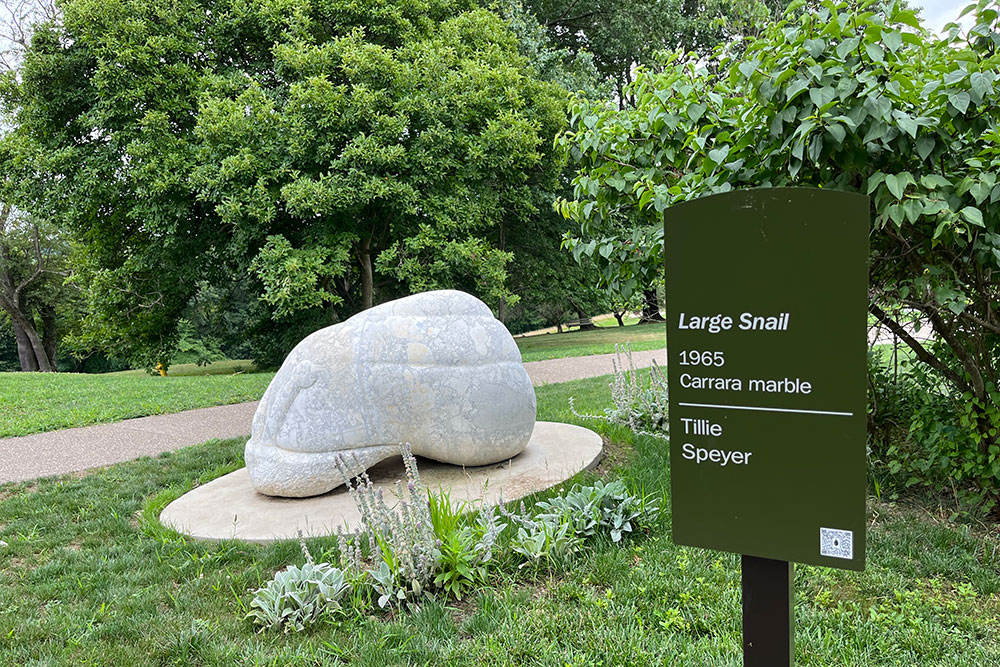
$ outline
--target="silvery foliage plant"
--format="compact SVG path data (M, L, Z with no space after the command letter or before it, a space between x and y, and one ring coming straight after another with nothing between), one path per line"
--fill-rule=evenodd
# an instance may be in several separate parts
M282 627L285 632L302 630L316 621L324 614L340 609L339 600L350 588L343 570L326 563L315 563L304 543L301 544L307 561L300 567L292 565L277 573L266 585L255 592L247 617L260 626L260 631L270 628Z
M381 489L376 488L365 471L346 484L360 512L369 546L369 552L378 564L366 570L376 594L379 607L399 606L405 603L415 607L418 599L428 592L433 582L436 564L440 554L440 545L434 532L429 513L427 494L421 483L415 459L408 444L400 446L407 477L406 486L397 481L396 494L399 499L399 511L388 506ZM340 460L339 467L345 479L349 479L346 468Z
M477 528L475 532L479 537L474 544L474 548L480 563L485 564L491 561L498 536L508 525L502 521L498 515L497 508L484 503L477 518Z
M636 369L629 344L621 346L615 344L616 356L613 362L613 378L610 385L614 407L605 409L603 415L577 413L570 397L570 406L574 415L587 420L599 419L628 427L637 434L663 438L669 435L667 378L659 365L655 363L648 369Z
M575 532L573 522L564 516L558 518L528 515L522 502L519 514L510 513L506 515L517 528L510 542L512 550L525 560L519 567L540 566L543 562L564 565L570 561L582 545L583 540Z
M582 537L594 536L599 529L607 530L613 542L619 542L624 534L632 532L636 520L651 521L659 515L659 507L652 500L631 495L621 479L608 483L598 481L592 486L574 485L568 493L538 502L536 506L539 510L538 517L553 523L566 522L573 526L575 533Z

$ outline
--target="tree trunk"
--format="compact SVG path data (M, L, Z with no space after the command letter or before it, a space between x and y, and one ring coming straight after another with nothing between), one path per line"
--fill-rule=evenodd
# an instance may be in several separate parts
M613 314L618 323L618 326L623 327L625 326L623 321L623 317L624 313L619 313L621 312L614 311Z
M46 355L53 370L58 370L57 354L58 346L58 338L56 320L56 312L54 306L47 304L41 310L42 321L44 330L42 336L43 347Z
M370 245L370 239L365 239L361 241L358 252L358 257L360 264L360 268L362 287L362 309L370 309L373 305L373 276Z
M643 307L640 316L641 322L661 322L665 321L660 312L655 289L648 289L643 291Z
M37 362L37 370L44 372L52 372L54 369L46 353L44 345L33 324L26 318L22 312L10 312L9 314L15 326L20 326L22 332L28 340Z
M34 372L40 369L29 339L24 330L18 323L14 322L13 327L21 370L23 372Z

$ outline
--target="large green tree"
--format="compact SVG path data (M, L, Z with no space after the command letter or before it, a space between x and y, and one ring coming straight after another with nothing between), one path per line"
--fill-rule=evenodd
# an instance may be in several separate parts
M872 196L871 313L911 348L916 359L933 369L952 391L968 441L952 435L953 443L927 465L943 466L959 477L968 476L989 489L1000 490L1000 193L997 129L1000 124L1000 13L995 2L984 0L966 10L976 19L968 33L955 24L939 39L922 29L915 12L902 3L845 3L828 0L812 5L793 3L786 18L748 46L740 57L723 59L718 69L670 58L659 71L642 70L633 86L638 107L619 112L581 102L573 112L573 131L563 138L582 161L573 198L560 203L563 213L581 223L628 214L658 220L661 212L674 202L741 187L803 185L858 191ZM931 324L938 343L929 346L909 335L903 324L915 312Z
M457 286L477 293L495 303L515 299L503 283L510 256L496 241L500 224L519 225L536 206L531 189L556 181L561 170L551 140L565 121L564 91L534 76L504 21L467 0L239 0L151 3L134 0L67 0L63 18L39 29L27 54L17 95L19 132L31 145L32 188L22 197L34 210L73 229L88 250L83 270L90 292L88 337L114 353L148 365L166 360L176 345L176 322L205 280L217 284L248 274L268 313L281 322L303 316L315 323L338 319L408 288ZM29 152L8 140L5 159L25 161Z
M22 180L31 177L8 162L0 176L0 310L6 317L15 341L21 371L54 371L57 367L57 350L60 337L60 318L57 312L66 300L66 290L62 284L66 271L67 242L55 227L42 218L27 214L16 206L17 197L14 192ZM55 5L47 0L0 1L0 91L7 94L0 96L8 102L17 98L9 94L17 89L19 69L36 23L55 19L58 15ZM12 110L9 104L0 104L0 134L6 135L12 127Z
M613 83L619 104L623 106L633 103L631 83L637 66L654 64L656 52L677 50L707 56L720 41L733 39L748 32L753 32L770 17L773 11L784 6L786 0L633 0L626 2L611 0L525 0L526 5L546 28L557 44L575 51L591 53L602 76Z

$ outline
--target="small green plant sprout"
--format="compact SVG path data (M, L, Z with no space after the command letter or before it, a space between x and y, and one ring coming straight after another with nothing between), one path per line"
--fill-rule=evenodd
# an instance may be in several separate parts
M341 609L339 601L349 588L344 571L327 563L314 563L303 542L303 549L307 561L300 567L293 565L278 573L263 587L256 591L247 616L260 626L260 632L270 628L282 627L286 633L292 631L299 632L317 621L324 615Z
M662 370L655 362L650 369L636 369L630 346L627 342L624 346L615 345L616 358L613 362L613 378L610 385L614 406L604 410L604 414L582 414L576 411L571 397L569 402L573 415L586 420L600 420L628 427L637 434L661 438L667 437L669 432L667 379Z
M429 495L429 505L432 524L440 544L440 551L434 585L460 600L468 590L485 581L497 536L507 525L498 521L493 506L485 505L478 515L476 523L471 525L465 521L470 509L469 502L453 504L447 491Z

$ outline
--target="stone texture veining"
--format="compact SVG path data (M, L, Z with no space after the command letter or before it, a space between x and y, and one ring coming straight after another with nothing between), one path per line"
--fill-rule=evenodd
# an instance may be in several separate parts
M446 463L476 467L508 460L522 451L530 439L536 416L535 394L513 338L485 304L464 292L445 290L418 294L376 306L345 321L311 334L294 348L267 389L257 409L245 454L250 481L256 491L272 496L303 497L324 493L344 483L335 463L339 456L354 475L389 457L398 456L398 443L408 442L415 454Z

